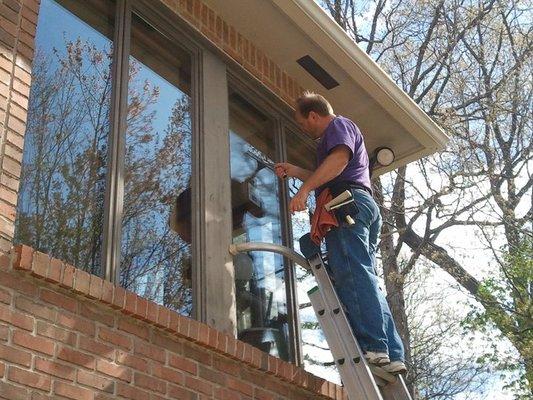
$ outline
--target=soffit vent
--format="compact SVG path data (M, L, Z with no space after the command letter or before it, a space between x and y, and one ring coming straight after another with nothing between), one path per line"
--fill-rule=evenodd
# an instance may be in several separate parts
M297 63L301 66L321 84L327 89L329 90L339 85L339 83L325 70L312 58L308 55L307 55L297 60Z

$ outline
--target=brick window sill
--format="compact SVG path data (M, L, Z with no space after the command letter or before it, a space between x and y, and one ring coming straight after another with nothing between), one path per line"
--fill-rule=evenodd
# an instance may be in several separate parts
M286 382L327 398L339 400L347 398L342 387L309 373L302 368L269 355L252 346L224 333L148 300L98 277L37 251L26 245L18 245L13 248L8 256L2 256L1 268L12 268L59 286L76 294L100 303L167 332L171 335L184 339L228 357L246 364L256 369L277 377Z

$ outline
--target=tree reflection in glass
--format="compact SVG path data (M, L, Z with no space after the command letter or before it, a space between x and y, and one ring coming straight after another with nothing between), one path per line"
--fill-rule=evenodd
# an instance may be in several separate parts
M190 275L192 266L190 237L177 235L169 226L169 214L179 193L190 193L191 165L191 141L190 56L138 16L133 14L130 64L129 73L127 122L121 257L121 285L146 298L190 316L192 304ZM190 216L190 196L180 206ZM190 220L189 216L186 230L190 232Z
M101 275L101 256L103 212L107 166L107 146L110 128L109 116L112 81L111 73L114 1L94 1L71 12L51 0L42 0L40 7L36 36L36 49L32 71L32 82L28 110L15 236L15 242L26 244L96 275Z

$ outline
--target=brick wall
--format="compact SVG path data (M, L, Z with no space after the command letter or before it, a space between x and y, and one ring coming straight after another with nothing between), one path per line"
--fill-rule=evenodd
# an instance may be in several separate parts
M44 399L61 397L79 400L103 400L121 398L145 400L152 399L253 399L262 400L347 399L342 388L211 328L206 325L180 315L101 279L74 268L26 246L17 246L10 253L0 255L0 399Z
M14 231L14 225L22 157L24 135L31 79L31 63L33 58L34 42L39 4L39 0L0 0L0 167L0 251L7 252L11 248Z
M239 32L235 27L227 23L222 17L200 0L159 0L181 17L191 26L237 62L281 99L291 106L295 100L304 90L293 77L283 70L263 51Z
M342 388L202 324L173 312L110 283L25 246L12 247L32 66L39 0L0 0L0 398L12 400L37 400L55 398L102 400L119 398L148 400L157 399L256 399L260 400L346 398ZM282 99L290 104L302 88L265 54L199 0L161 0L225 52Z

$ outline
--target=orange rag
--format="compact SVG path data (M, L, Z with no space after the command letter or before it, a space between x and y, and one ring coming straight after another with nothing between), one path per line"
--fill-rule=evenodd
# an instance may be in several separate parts
M329 188L327 188L322 191L317 200L316 208L311 221L311 239L315 244L319 245L326 234L331 228L339 226L337 219L333 213L328 211L323 206L331 200L332 200L332 195Z

